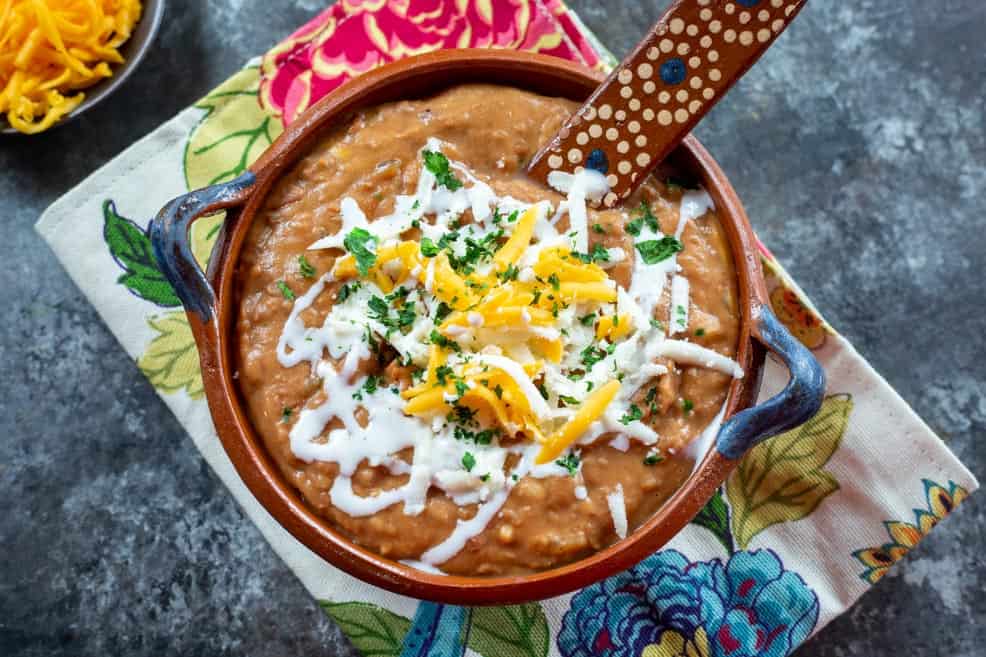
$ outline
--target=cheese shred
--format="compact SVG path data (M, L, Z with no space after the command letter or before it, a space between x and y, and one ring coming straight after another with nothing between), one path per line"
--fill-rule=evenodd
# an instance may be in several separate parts
M10 126L27 135L45 131L81 104L85 96L80 90L113 75L110 64L121 64L124 60L118 49L128 39L141 15L142 7L139 0L0 0L0 112L4 113Z

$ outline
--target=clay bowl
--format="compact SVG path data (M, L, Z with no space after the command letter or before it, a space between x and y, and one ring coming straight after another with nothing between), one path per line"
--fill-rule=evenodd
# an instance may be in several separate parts
M731 385L726 421L713 444L706 446L690 478L647 523L623 540L583 560L556 569L526 576L484 578L429 574L359 548L307 508L297 492L286 482L250 423L235 384L232 334L235 328L234 277L238 256L250 225L276 180L313 145L325 130L346 120L356 110L388 101L429 95L461 82L489 82L507 84L536 92L584 101L602 79L596 73L559 59L509 51L464 50L443 52L407 59L362 75L321 100L296 120L249 170L234 181L190 193L169 203L152 223L151 234L156 256L184 303L198 347L209 406L223 446L244 482L265 508L291 534L331 564L371 584L415 598L466 605L521 603L573 591L634 565L663 546L695 516L737 464L739 458L756 443L804 422L820 408L825 377L812 355L783 328L770 311L755 239L738 197L717 164L697 140L689 136L665 163L683 177L703 184L713 198L732 247L742 311L741 334L737 359L748 374ZM188 244L188 227L196 218L226 208L227 217L206 275L196 265ZM791 371L791 382L780 395L754 408L767 348L775 352Z

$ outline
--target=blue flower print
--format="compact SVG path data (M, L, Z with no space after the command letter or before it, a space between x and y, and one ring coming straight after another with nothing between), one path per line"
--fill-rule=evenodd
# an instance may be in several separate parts
M785 570L778 556L771 550L735 553L724 565L720 559L691 563L679 551L667 550L652 556L628 571L585 589L574 596L558 637L558 647L564 657L669 657L673 654L700 655L704 657L785 657L807 638L817 622L819 610L818 597L797 573ZM668 646L681 646L681 651L668 652Z

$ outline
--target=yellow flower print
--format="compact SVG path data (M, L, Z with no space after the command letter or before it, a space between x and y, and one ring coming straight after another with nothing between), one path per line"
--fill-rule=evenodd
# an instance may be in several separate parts
M950 481L948 489L930 480L923 480L926 495L927 509L914 509L916 522L913 524L901 521L888 521L883 524L892 541L881 546L858 550L852 555L866 566L867 570L860 574L861 578L871 583L875 583L883 577L891 566L905 556L916 544L969 495L967 490Z
M803 302L799 296L794 290L781 286L773 291L770 296L771 305L776 315L787 328L806 346L810 349L817 349L824 344L826 337L826 330L823 322L807 304Z
M689 640L685 639L681 634L674 630L667 630L661 635L659 643L645 647L640 657L708 657L709 653L708 639L704 628L699 627L695 632L694 636Z

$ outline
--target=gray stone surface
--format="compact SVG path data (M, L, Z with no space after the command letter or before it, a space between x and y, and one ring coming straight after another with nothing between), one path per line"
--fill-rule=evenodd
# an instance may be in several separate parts
M0 655L349 655L343 639L239 510L160 401L31 228L41 211L63 192L317 11L323 3L171 0L157 44L140 70L110 101L69 126L32 139L0 139L0 191L5 237L0 243L0 306L6 310L0 333L0 623ZM836 327L842 330L979 476L986 475L982 270L986 267L986 235L981 214L986 203L986 117L984 113L986 8L981 0L865 0L854 3L814 2L761 63L697 131L734 180L756 228ZM982 499L972 499L920 546L900 568L798 652L804 657L920 655L981 656L986 642L986 519ZM572 0L588 24L620 55L637 40L664 2Z

